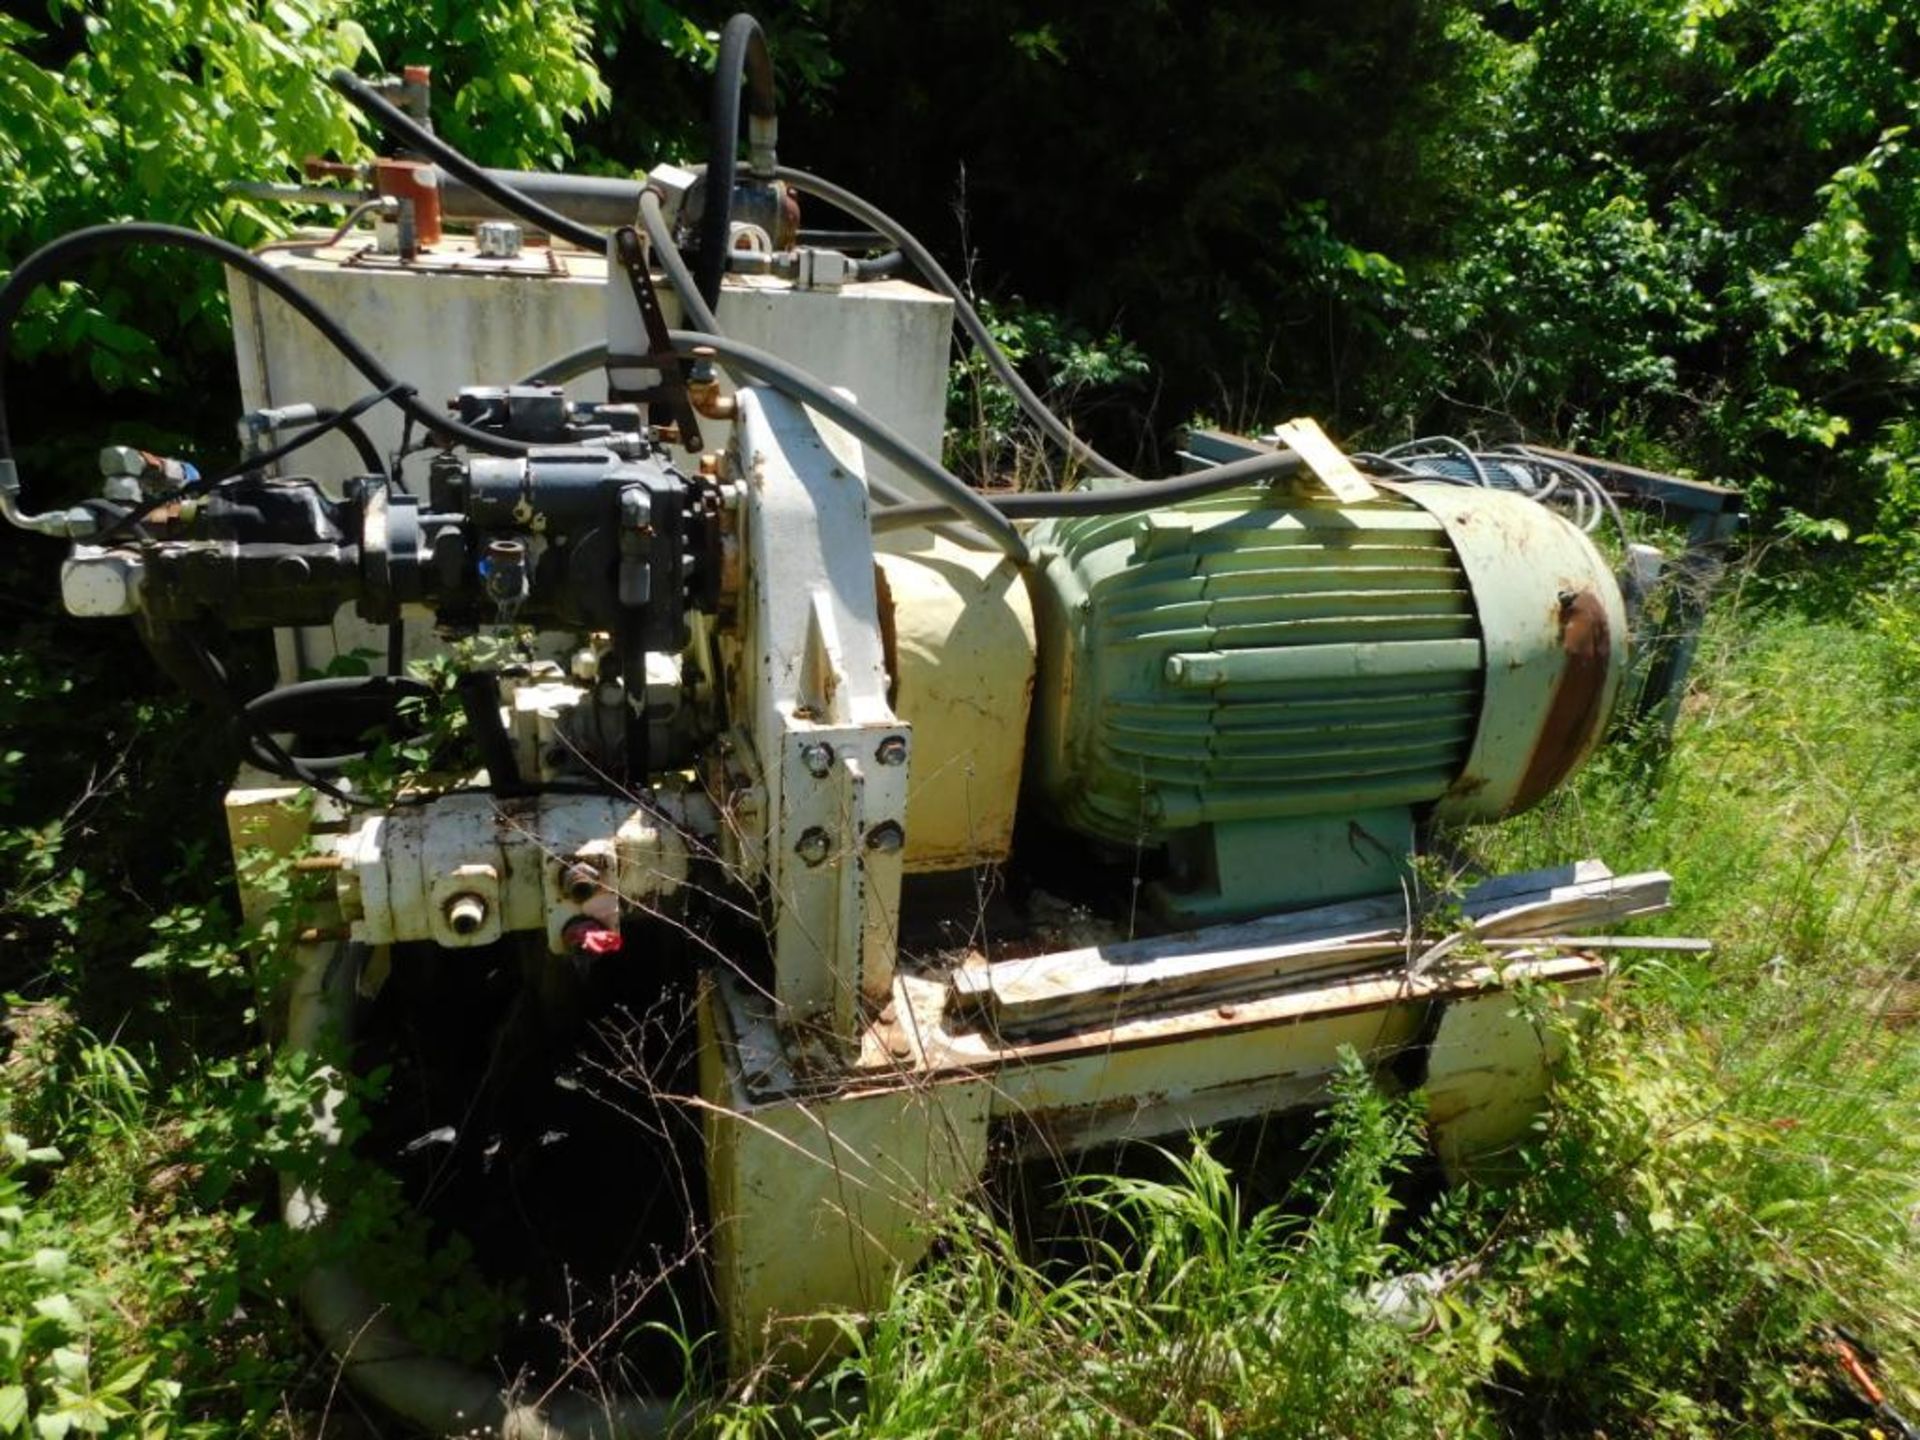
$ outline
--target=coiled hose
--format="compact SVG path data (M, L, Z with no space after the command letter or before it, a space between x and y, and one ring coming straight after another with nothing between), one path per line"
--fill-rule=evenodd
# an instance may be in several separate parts
M478 1369L424 1352L406 1336L388 1309L344 1263L322 1263L309 1270L298 1289L307 1320L339 1362L344 1376L363 1394L414 1425L444 1436L493 1436L500 1440L666 1440L689 1433L698 1416L691 1406L638 1397L598 1396L575 1390L557 1391L530 1399L514 1393ZM361 947L328 942L296 947L281 1053L319 1055L328 1043L350 1044ZM282 1221L294 1233L314 1235L329 1225L331 1210L326 1194L288 1173L279 1179ZM311 1111L308 1133L321 1153L341 1150L346 1140L337 1116L348 1095L334 1072L323 1070L328 1086Z

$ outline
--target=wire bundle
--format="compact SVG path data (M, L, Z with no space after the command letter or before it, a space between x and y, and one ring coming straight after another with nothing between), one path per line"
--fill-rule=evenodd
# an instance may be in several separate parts
M1592 535L1610 515L1624 546L1631 538L1617 501L1596 478L1572 464L1520 446L1476 449L1457 437L1440 435L1414 439L1382 451L1352 455L1355 464L1374 473L1513 492L1563 512L1583 531Z

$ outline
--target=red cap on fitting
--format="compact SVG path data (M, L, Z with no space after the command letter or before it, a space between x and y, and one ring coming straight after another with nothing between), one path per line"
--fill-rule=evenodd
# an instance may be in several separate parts
M596 956L618 953L624 946L621 932L589 917L581 916L567 923L562 932L563 941L570 951Z

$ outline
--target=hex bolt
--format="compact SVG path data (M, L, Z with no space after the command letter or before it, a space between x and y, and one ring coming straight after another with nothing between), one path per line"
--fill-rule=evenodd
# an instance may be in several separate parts
M899 822L889 820L876 825L867 831L865 842L868 849L883 854L892 854L902 849L905 840L904 829Z
M812 742L803 746L800 753L802 762L809 773L816 778L823 778L830 772L834 759L834 752L831 746L823 742Z
M832 847L831 837L825 829L817 826L809 828L802 833L795 845L795 853L810 867L816 867L827 859Z
M449 927L456 935L467 936L476 933L485 925L488 914L487 903L483 897L470 891L453 896L446 904L444 914Z
M584 904L594 898L601 888L601 875L593 865L585 862L576 862L567 867L562 878L562 888L570 900L577 904Z
M878 763L884 766L898 766L906 763L908 756L908 745L905 735L890 735L883 738L876 747L875 756Z

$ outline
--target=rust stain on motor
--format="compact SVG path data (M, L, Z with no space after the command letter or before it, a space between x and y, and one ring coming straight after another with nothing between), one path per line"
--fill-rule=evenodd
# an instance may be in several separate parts
M1588 750L1605 718L1604 700L1611 660L1611 635L1605 606L1592 591L1563 592L1557 604L1557 622L1565 663L1512 806L1515 811L1531 807L1568 776Z

